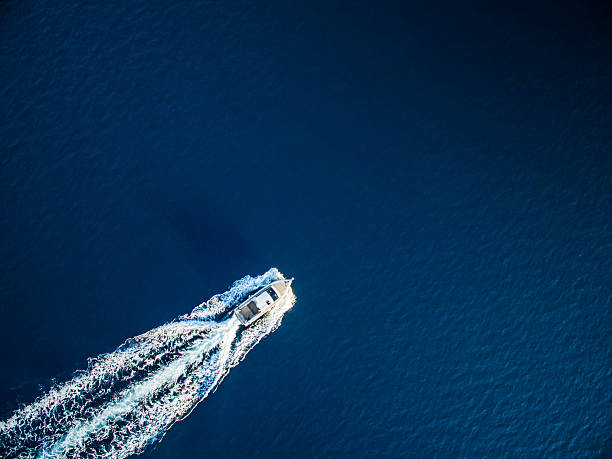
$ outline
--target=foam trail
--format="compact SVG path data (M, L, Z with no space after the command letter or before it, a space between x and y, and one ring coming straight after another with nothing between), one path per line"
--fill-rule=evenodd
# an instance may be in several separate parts
M7 420L0 423L0 456L53 458L60 457L122 457L141 452L150 444L160 439L174 423L188 415L191 410L210 393L215 390L231 368L240 362L252 347L281 324L283 315L294 305L295 297L290 289L284 299L267 314L249 328L243 330L230 312L248 293L283 276L274 268L255 278L248 276L236 282L228 292L214 297L175 321L128 340L115 351L90 360L88 368L69 381L53 388L33 403L18 410Z

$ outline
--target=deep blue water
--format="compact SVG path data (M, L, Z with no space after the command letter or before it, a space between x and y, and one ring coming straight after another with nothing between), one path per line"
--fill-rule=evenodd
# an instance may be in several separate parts
M277 332L267 337L186 420L177 424L145 455L157 458L184 457L603 457L612 455L612 41L610 9L602 5L504 6L444 4L339 3L151 2L90 2L6 1L0 8L0 299L3 333L0 342L0 412L5 419L20 403L30 403L53 378L66 379L90 357L112 350L126 339L175 318L247 274L261 274L273 265L292 277L298 301Z

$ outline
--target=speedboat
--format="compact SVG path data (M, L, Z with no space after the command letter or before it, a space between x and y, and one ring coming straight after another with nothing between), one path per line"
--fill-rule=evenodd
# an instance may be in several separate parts
M234 314L243 326L249 326L275 306L288 294L293 278L275 281L259 289L252 294L242 303L235 309Z

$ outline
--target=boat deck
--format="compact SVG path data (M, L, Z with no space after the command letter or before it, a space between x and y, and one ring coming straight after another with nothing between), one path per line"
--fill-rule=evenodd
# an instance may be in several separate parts
M242 307L239 311L241 315L246 321L250 320L260 312L255 303L255 301L251 301Z

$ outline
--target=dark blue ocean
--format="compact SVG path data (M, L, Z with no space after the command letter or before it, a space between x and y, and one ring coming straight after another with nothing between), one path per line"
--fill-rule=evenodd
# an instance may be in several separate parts
M510 4L425 3L121 1L64 2L7 0L0 7L0 379L0 419L86 367L88 358L115 350L124 340L173 320L246 275L256 276L274 266L291 278L297 301L278 330L265 337L205 400L144 452L150 458L469 457L611 457L612 449L612 10L602 3Z

